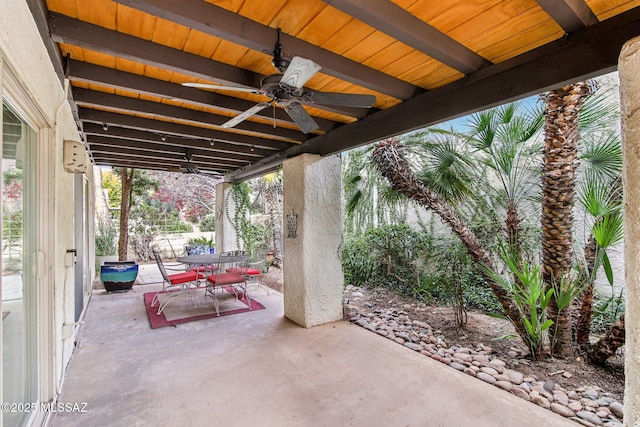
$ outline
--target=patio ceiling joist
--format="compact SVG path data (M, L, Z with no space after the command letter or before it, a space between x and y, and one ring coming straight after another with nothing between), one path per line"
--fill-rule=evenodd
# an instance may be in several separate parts
M484 69L467 78L417 96L395 107L374 113L357 122L342 127L287 150L284 157L308 153L327 155L347 150L475 112L479 110L529 96L567 84L615 70L622 45L628 40L640 35L640 8L635 8L626 13L573 33L566 37L511 59ZM283 154L279 153L233 173L231 179L242 180L257 176L275 168L282 162Z
M115 0L115 1L162 18L232 42L244 47L259 51L271 56L276 39L276 33L273 28L251 20L210 3L199 0L183 0L179 2L171 0ZM282 32L281 43L286 52L296 53L321 64L323 73L402 100L407 99L424 90L410 84L304 41Z
M205 139L211 141L223 141L240 146L245 146L255 148L263 148L276 151L286 149L295 144L280 141L257 137L218 131L211 129L164 121L130 115L92 109L86 108L79 108L79 114L80 120L84 122L90 122L129 128L157 133L159 135L173 135L179 137Z
M424 53L441 62L467 75L471 74L490 65L489 61L464 46L416 17L404 9L387 0L323 0L324 2L361 21Z
M584 0L536 0L539 5L563 28L565 32L569 34L578 30L597 23L598 19Z
M127 153L132 150L139 152L145 152L159 159L167 158L169 156L176 156L176 158L181 159L185 156L187 151L200 158L204 158L212 160L223 160L230 164L234 164L238 167L251 163L254 160L246 158L242 159L236 155L222 153L209 150L200 149L187 145L181 146L162 143L148 143L136 141L126 141L122 139L91 135L87 138L87 142L93 147L102 147L104 151L116 153Z
M73 97L76 103L80 106L104 109L133 114L146 114L158 118L169 120L178 120L183 123L198 126L220 126L229 119L229 117L186 108L129 97L116 95L103 92L84 89L75 87L73 91ZM236 129L246 131L245 133L261 138L278 138L284 141L293 142L301 142L307 138L301 131L279 127L274 128L272 124L264 124L255 122L245 121L234 127Z
M255 102L250 101L209 91L205 91L139 75L71 59L69 66L69 79L73 82L79 82L98 85L110 88L130 91L184 102L194 106L209 108L214 107L219 110L229 113L238 114L254 106ZM271 120L276 120L276 125L294 125L289 116L280 108L269 109L259 112L255 115ZM314 118L322 131L328 131L337 126L335 122L320 118ZM305 139L304 133L300 137Z
M170 156L159 156L158 154L146 149L139 149L132 147L128 147L125 149L114 150L114 147L100 143L90 143L91 150L97 155L104 154L109 154L115 158L121 158L138 157L141 159L153 160L163 162L168 162L177 166L181 163L186 163L185 152L169 152ZM193 155L193 163L201 167L213 170L223 170L231 169L238 166L230 165L226 160L221 162L220 160L203 155L199 155L192 151L189 153Z
M56 42L76 45L94 51L169 70L194 77L228 85L249 88L259 88L264 75L209 59L183 51L81 21L59 14L49 13L49 22L52 37ZM363 114L363 110L354 108L319 105L313 107L353 117L358 117Z
M115 126L109 127L105 130L102 125L94 123L84 123L83 129L89 140L94 136L106 136L121 140L124 145L129 142L146 142L151 144L172 145L184 149L191 148L195 148L214 153L227 153L229 158L252 161L273 154L272 150L226 143L222 141L203 139L179 137L151 132Z
M175 164L175 162L168 160L160 160L152 158L148 158L132 155L120 156L115 159L111 153L96 153L95 158L96 162L100 162L100 164L107 165L114 167L128 167L140 169L161 170L179 172L179 166ZM205 165L204 166L197 163L200 171L206 174L210 174L219 176L232 170L227 167L211 168ZM186 163L183 159L181 163Z

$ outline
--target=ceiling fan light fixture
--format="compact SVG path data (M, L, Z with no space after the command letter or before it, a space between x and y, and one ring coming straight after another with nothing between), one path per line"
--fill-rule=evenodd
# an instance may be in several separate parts
M274 57L272 61L272 64L276 70L283 74L288 67L290 62L291 61L287 58L283 57Z

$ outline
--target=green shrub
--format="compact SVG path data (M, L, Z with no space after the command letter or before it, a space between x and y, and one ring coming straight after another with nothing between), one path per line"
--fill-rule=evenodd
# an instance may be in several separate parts
M424 256L425 248L425 240L423 234L405 225L388 225L381 227L367 229L362 237L354 237L346 240L343 252L343 268L346 284L378 286L382 285L404 294L416 295L420 287L421 268L419 266L418 260Z
M211 232L215 231L215 219L216 219L214 214L207 214L209 215L205 215L200 224L200 231L205 232Z
M376 273L377 265L377 260L370 256L370 251L369 246L363 236L353 236L345 239L342 261L345 283L360 286L366 286L372 281Z

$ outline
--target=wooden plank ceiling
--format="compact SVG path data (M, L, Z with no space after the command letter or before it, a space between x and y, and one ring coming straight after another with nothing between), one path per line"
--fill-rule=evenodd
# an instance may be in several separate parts
M303 153L328 155L536 93L569 82L615 70L622 43L640 34L640 0L437 0L113 0L28 0L58 73L70 81L69 99L95 164L176 171L189 157L201 172L225 175L231 180L250 178L274 169L286 158ZM182 86L188 82L260 89L262 78L277 72L271 64L279 27L283 56L308 58L323 67L303 86L312 91L375 95L373 107L363 108L302 103L317 124L317 130L304 134L281 106L273 104L231 128L220 125L259 103L271 101L265 95L229 90L211 90Z

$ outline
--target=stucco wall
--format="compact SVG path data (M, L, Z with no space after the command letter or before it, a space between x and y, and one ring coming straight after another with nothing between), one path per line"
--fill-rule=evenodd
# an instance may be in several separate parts
M49 333L55 348L46 348L42 342L40 351L42 378L54 377L53 381L41 386L43 400L53 398L73 348L73 330L67 329L63 338L63 322L73 326L74 316L74 270L65 265L66 250L75 248L74 221L73 175L63 170L63 141L67 139L80 140L79 134L65 96L63 87L55 73L30 11L24 0L1 0L0 5L0 54L6 70L13 74L25 102L20 107L34 117L32 124L38 133L38 155L41 160L39 171L40 215L39 222L43 224L39 232L41 256L38 313L40 317L39 327L46 328L40 332L46 338ZM90 238L91 243L86 253L90 258L89 265L93 265L93 244ZM93 175L90 170L88 176L91 182ZM93 190L88 197L93 199Z
M625 309L626 333L624 418L625 426L640 426L640 332L637 326L640 321L640 308L638 304L640 297L640 187L637 182L640 169L640 36L626 43L620 54L619 65L623 139L624 166L623 181L624 190L625 252L625 270L627 302Z
M283 236L284 256L286 260L283 271L285 316L301 326L309 327L341 319L343 315L342 296L344 280L341 261L342 239L341 170L340 157L334 156L323 158L319 156L306 154L285 161L283 165L284 187L283 213L284 219ZM296 237L287 237L287 217L292 210L297 219Z

